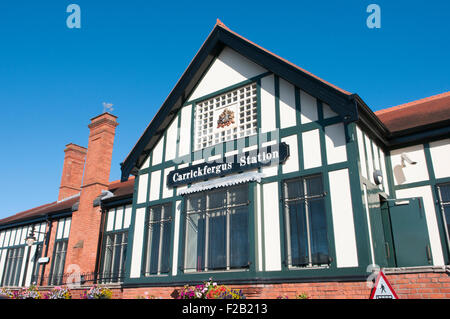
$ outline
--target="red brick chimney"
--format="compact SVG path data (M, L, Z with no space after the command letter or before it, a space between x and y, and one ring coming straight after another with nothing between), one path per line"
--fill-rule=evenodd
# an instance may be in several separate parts
M80 193L83 176L83 173L87 149L72 143L66 145L63 169L58 197L58 201L63 199Z
M89 125L90 131L85 168L78 211L73 213L65 266L67 268L71 264L77 264L80 268L81 272L86 273L94 272L96 261L100 227L101 219L100 207L94 207L93 202L101 193L102 190L108 189L110 171L115 131L117 124L117 117L109 113L104 113L96 117L92 118Z

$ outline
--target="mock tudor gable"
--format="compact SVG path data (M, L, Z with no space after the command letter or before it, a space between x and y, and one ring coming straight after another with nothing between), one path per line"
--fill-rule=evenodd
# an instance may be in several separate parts
M216 25L151 122L128 156L121 165L122 173L122 180L126 180L130 173L135 174L144 161L147 155L156 144L162 135L163 131L168 127L183 106L202 95L206 96L209 92L218 92L222 88L260 76L266 71L278 75L282 79L300 88L305 92L320 99L334 112L338 114L346 121L355 121L357 117L357 103L354 95L335 86L244 38L231 30L218 20Z

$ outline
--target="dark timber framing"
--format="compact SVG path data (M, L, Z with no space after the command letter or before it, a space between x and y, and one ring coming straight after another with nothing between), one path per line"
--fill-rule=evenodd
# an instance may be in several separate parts
M150 161L149 167L140 169L137 174L133 199L132 220L130 225L126 267L128 274L123 283L123 287L160 286L174 286L200 282L211 277L222 282L232 283L279 282L313 282L342 280L346 281L363 280L367 277L366 268L370 263L369 238L366 219L360 194L358 164L356 160L358 152L356 141L355 123L344 123L340 115L323 119L323 102L317 98L318 121L300 124L300 88L295 86L296 125L267 133L267 142L278 136L280 140L285 137L296 135L298 144L299 171L282 174L282 166L278 164L278 173L274 176L262 178L261 183L253 182L248 183L250 204L249 209L249 237L255 239L251 244L249 257L251 261L249 268L244 270L187 273L183 273L184 233L184 197L178 195L174 186L174 197L162 198L163 180L161 175L159 199L150 201L149 192L151 181L151 173L159 170L163 176L165 169L173 167L178 168L181 160L192 165L192 161L209 157L237 149L238 144L247 147L260 145L259 135L241 138L208 147L194 152L191 138L190 154L164 162L165 147L163 147L162 162L153 166ZM285 234L282 184L284 180L296 177L313 175L321 173L324 185L327 226L329 250L332 260L328 268L288 269L285 264ZM173 218L170 253L170 263L173 259L174 246L178 244L177 272L172 276L172 268L168 274L145 277L142 272L146 246L143 241L140 261L141 273L139 278L129 278L132 260L132 249L134 238L134 224L137 209L163 204L172 201L173 216L175 217L177 203L181 204L178 226ZM328 172L348 168L354 219L358 261L358 267L338 268L336 264L335 247ZM279 206L281 271L265 271L264 207L261 207L261 229L262 251L258 251L257 242L258 238L256 192L259 183L261 206L264 199L262 195L263 184L277 182L280 200ZM257 83L257 112L258 130L261 130L261 78L273 76L275 99L275 125L280 128L279 93L279 77L271 73L264 73L249 80L241 82L184 104L184 106L191 105L191 136L194 132L193 119L195 115L195 102L223 93L252 82ZM325 126L343 122L347 143L347 161L328 165L326 157ZM302 132L319 129L322 166L308 169L303 168ZM148 174L146 193L146 201L137 204L137 191L140 176ZM177 226L179 230L178 242L174 242L174 234ZM145 154L153 159L153 149ZM262 265L258 266L259 254L262 254ZM181 109L174 117L181 117ZM165 139L166 134L162 133L161 138ZM145 240L145 231L141 240Z

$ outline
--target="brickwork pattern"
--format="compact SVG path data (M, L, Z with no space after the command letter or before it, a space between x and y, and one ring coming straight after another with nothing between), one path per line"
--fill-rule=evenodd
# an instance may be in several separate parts
M242 289L246 297L250 299L275 299L280 296L285 296L292 299L299 295L304 293L311 299L368 299L372 288L368 288L366 282L357 281L359 282L336 282L302 283L264 284L246 285L231 285L230 287L236 289ZM387 275L388 280L400 299L450 299L450 274L444 273L418 273L414 274L397 274ZM182 287L149 287L147 288L126 288L122 291L115 289L115 296L125 299L135 299L139 297L150 296L157 298L170 299L173 291Z

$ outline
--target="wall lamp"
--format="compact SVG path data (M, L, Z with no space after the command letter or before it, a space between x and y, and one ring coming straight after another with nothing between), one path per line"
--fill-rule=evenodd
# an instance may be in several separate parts
M33 225L31 230L29 234L26 238L26 242L27 246L31 247L36 241L35 233L42 234L46 235L45 234L47 233L40 232L35 230L35 225Z

